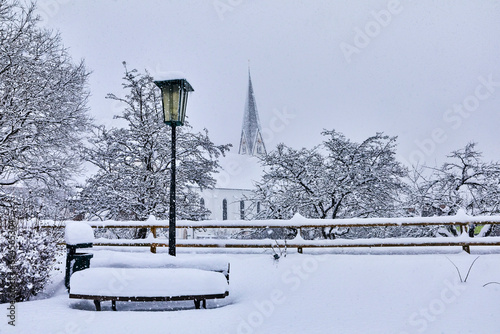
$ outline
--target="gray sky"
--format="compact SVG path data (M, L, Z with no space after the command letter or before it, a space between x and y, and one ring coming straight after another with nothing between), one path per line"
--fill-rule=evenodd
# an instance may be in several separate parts
M219 144L230 142L237 147L240 134L247 86L247 71L249 59L257 104L268 151L281 141L293 147L311 147L321 142L321 129L335 129L355 141L360 141L377 132L398 136L398 157L401 161L428 164L441 163L447 154L471 141L477 141L487 160L500 160L499 130L500 118L500 1L428 0L411 1L295 0L199 0L39 0L39 12L46 26L58 30L75 60L84 58L91 73L90 81L92 113L99 123L117 124L112 116L121 112L115 102L103 99L108 92L122 95L123 60L127 61L129 68L146 69L155 77L170 71L183 71L196 91L190 96L187 112L190 122L196 130L207 128L213 141Z

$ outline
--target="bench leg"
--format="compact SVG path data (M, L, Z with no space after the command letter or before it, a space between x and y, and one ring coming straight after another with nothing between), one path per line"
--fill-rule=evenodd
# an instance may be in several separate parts
M113 311L117 311L116 305L116 301L114 300L112 300L112 309Z
M95 308L96 306L96 311L101 311L101 307L100 302L99 300L94 300Z
M206 308L206 299L194 299L195 307L196 309L200 309L200 304L205 310Z

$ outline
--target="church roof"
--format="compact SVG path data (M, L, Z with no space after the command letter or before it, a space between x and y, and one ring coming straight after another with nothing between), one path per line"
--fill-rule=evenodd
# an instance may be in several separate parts
M262 178L264 169L260 163L259 158L251 155L245 155L229 152L226 156L219 159L220 168L217 173L213 175L216 180L216 187L219 188L244 189L255 189L255 182L260 182Z
M262 137L260 122L251 79L250 70L248 71L248 93L246 98L242 129L239 150L236 152L232 151L227 153L225 157L221 157L219 160L220 167L219 172L214 175L217 188L246 189L254 189L256 182L260 182L263 174L263 168L260 162L259 156L267 154Z
M239 154L247 154L251 155L266 154L265 147L262 136L262 132L255 98L251 79L250 70L249 71L248 93L246 98L240 143Z

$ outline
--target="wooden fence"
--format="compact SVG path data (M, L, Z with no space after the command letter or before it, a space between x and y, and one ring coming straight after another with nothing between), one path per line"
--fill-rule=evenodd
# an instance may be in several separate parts
M177 238L175 247L235 248L296 248L300 254L304 248L332 248L355 247L404 247L427 246L461 246L466 252L470 252L470 246L500 246L500 237L471 237L467 231L477 225L500 225L500 216L469 216L463 215L458 216L394 218L338 219L321 220L317 219L308 219L296 216L290 220L218 221L180 221L176 224L178 229L248 229L253 230L265 228L288 228L297 230L297 236L293 239L251 239L187 239ZM454 237L387 238L308 240L302 238L301 230L308 228L365 227L404 227L406 226L455 226L460 228L461 235ZM111 221L87 222L94 228L123 228L130 229L145 228L150 229L151 235L145 239L111 239L99 238L95 240L94 246L136 246L149 247L154 254L158 247L168 247L168 239L156 237L158 229L168 228L168 221L149 220L144 222ZM60 224L44 222L43 227L62 227L72 222L67 221Z

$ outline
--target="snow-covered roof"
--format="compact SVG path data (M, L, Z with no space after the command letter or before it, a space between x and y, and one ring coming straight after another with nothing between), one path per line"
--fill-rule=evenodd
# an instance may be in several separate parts
M263 174L263 169L257 157L248 155L242 155L229 152L225 157L221 157L219 163L221 167L218 174L213 174L217 182L216 187L219 188L246 189L253 189L255 182L259 182Z
M248 93L246 98L240 143L239 153L252 155L259 154L265 154L266 152L265 145L262 138L262 132L256 103L249 69ZM257 152L257 145L260 145L261 152Z
M174 82L177 84L181 84L186 91L190 92L194 91L193 87L191 85L187 80L185 75L183 73L179 72L168 72L166 73L158 76L154 81L154 83L162 89L163 89L164 86L168 86Z
M175 71L168 71L170 72L166 72L156 75L154 78L155 81L159 81L176 80L187 80L186 76L183 72Z

